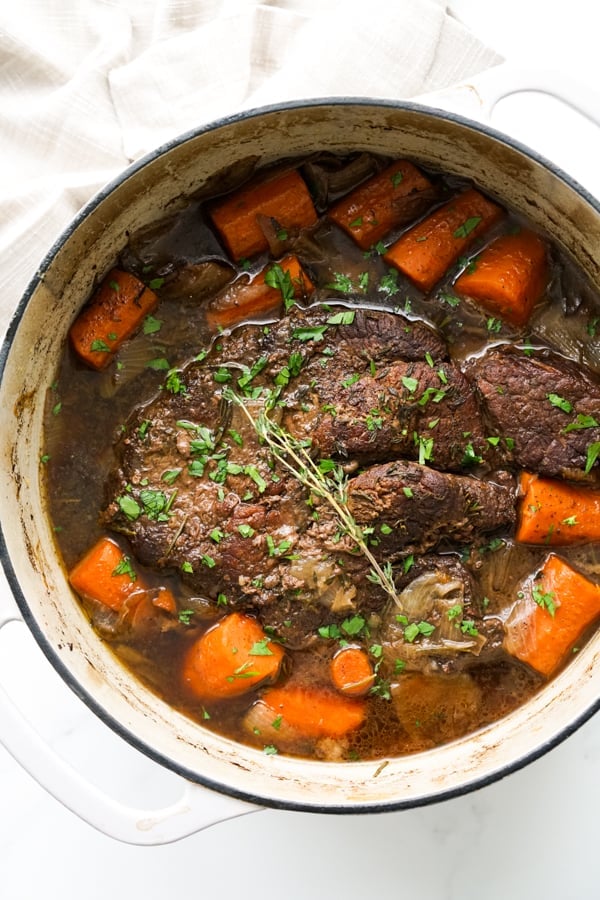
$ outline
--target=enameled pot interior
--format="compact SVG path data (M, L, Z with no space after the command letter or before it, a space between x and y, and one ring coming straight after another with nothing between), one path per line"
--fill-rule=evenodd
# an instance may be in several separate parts
M329 101L281 107L245 114L187 136L140 162L90 203L43 263L17 313L3 347L0 392L0 484L4 566L21 609L41 647L71 687L118 733L153 758L189 778L234 795L276 806L337 811L364 811L416 805L456 794L496 779L550 748L592 714L598 704L600 635L594 637L563 673L523 708L477 734L426 753L379 762L332 764L269 756L216 736L171 709L128 674L93 632L70 588L57 554L41 488L42 422L46 397L69 326L97 280L114 261L134 231L180 208L191 194L213 183L215 174L246 158L263 164L320 150L339 152L362 149L397 157L406 156L447 172L471 178L492 195L521 212L561 243L596 283L600 285L600 213L596 204L570 181L520 146L464 120L409 104Z

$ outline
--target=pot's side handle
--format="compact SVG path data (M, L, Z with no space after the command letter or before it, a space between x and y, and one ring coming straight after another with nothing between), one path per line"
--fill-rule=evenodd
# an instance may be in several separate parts
M442 90L419 96L419 101L431 106L466 115L481 121L489 120L494 108L499 101L511 95L523 92L539 92L547 94L565 103L596 124L600 126L600 94L592 88L569 77L566 73L548 69L529 69L506 62L485 71L475 76L467 82Z
M129 807L112 798L93 785L55 753L24 717L0 685L0 742L22 767L57 800L82 819L105 835L126 843L140 845L159 845L174 842L225 820L260 811L260 807L223 795L181 778L184 790L176 802L161 809L147 810ZM0 591L0 630L9 622L22 620L16 608Z

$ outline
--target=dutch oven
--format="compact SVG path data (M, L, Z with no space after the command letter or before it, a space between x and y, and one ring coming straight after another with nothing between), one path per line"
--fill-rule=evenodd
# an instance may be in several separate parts
M158 763L183 776L187 789L174 807L154 812L122 809L49 754L5 698L2 702L2 741L36 778L71 808L100 829L129 842L152 843L173 840L217 820L249 812L260 806L332 813L371 812L412 807L450 797L487 784L526 764L565 738L595 711L600 701L600 631L593 637L567 667L529 702L500 721L442 747L386 761L329 763L266 755L208 731L171 708L130 675L95 634L70 587L57 552L41 486L40 465L44 401L71 323L92 289L96 276L109 268L125 245L129 234L173 212L220 171L245 158L259 156L263 164L320 150L342 153L356 149L422 161L427 166L470 179L539 226L570 254L600 289L600 205L567 175L514 141L484 125L425 105L357 99L332 99L288 104L245 112L182 136L136 163L105 188L81 212L43 260L14 315L2 348L0 364L0 511L2 563L21 614L49 660L76 694L111 728ZM14 616L0 613L0 626Z

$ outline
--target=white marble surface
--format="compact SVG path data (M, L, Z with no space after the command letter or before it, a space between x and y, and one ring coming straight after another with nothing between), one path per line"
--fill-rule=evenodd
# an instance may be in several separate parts
M0 893L1 900L27 900L40 896L55 900L143 897L147 900L192 896L262 898L271 894L293 899L329 896L353 898L402 896L431 900L591 898L600 892L600 855L597 850L596 810L600 807L600 718L594 718L552 752L526 768L478 792L434 806L402 812L356 817L337 817L275 811L266 811L222 824L166 847L142 848L118 843L94 831L55 801L0 747ZM149 807L167 802L179 794L179 780L136 752L109 731L64 687L22 624L6 626L0 635L0 681L50 744L93 781L126 802ZM539 0L453 0L452 10L486 41L515 63L554 68L585 83L596 79L598 16L589 0L573 0L568 4ZM587 187L600 197L599 134L597 127L540 95L522 95L499 105L493 123L530 144L574 174Z

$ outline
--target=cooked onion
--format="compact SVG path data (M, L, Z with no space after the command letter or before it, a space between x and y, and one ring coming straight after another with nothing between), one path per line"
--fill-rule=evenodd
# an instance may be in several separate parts
M118 359L119 365L112 365L102 372L99 384L99 391L101 396L107 399L114 396L119 390L146 370L150 361L161 356L163 352L161 348L152 347L144 336L139 336L124 343L119 351Z
M458 626L461 620L450 614L450 610L458 606L463 609L465 600L465 587L461 579L449 577L441 571L433 570L416 577L399 595L386 624L384 646L385 655L390 660L401 658L409 670L432 672L439 668L438 657L456 657L460 654L469 653L477 656L486 642L484 635L464 633ZM398 607L410 622L428 622L435 625L435 631L430 635L421 635L413 642L405 640L404 625L396 620Z
M527 657L536 643L535 635L536 619L535 613L536 605L533 599L531 589L525 589L518 592L518 596L511 609L505 623L505 633L504 646L507 651L516 657Z
M437 744L440 740L440 735L452 738L457 732L466 730L477 714L481 701L481 690L468 674L446 675L431 675L427 676L414 674L402 677L397 685L392 686L392 699L398 718L410 736L422 740L434 737Z
M546 306L532 322L531 333L563 355L588 366L593 370L600 373L600 343L597 338L583 331L580 320L585 316L585 311L581 310L578 316L565 316L561 304L555 303Z
M464 583L458 579L453 579L446 581L441 580L439 571L430 571L416 578L404 589L396 599L397 604L409 619L427 619L438 605L440 600L445 601L452 595L452 602L446 605L451 606L458 602L464 603Z
M253 740L262 745L275 745L281 750L293 750L297 752L299 743L304 743L306 750L313 743L302 737L297 730L282 718L275 715L273 709L267 705L264 701L259 699L250 708L244 717L243 724L244 730Z
M356 586L350 583L346 583L340 575L339 569L333 560L329 558L318 558L304 557L297 560L293 560L289 569L289 573L292 577L305 584L310 590L318 593L319 602L333 613L342 614L349 612L355 608Z

